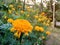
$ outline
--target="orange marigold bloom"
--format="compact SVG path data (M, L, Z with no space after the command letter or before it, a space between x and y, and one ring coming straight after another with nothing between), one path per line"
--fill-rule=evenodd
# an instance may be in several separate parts
M33 27L32 26L29 21L22 19L17 19L13 21L12 24L12 25L15 30L13 31L18 31L17 35L18 34L19 36L19 33L23 33L27 35L28 35L28 32L32 32Z
M48 31L47 30L46 34L49 35L52 33Z

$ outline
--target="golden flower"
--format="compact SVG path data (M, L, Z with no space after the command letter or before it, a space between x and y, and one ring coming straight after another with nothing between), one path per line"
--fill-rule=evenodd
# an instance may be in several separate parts
M11 14L12 12L12 10L8 10L8 13Z
M38 15L35 15L34 18L37 19L38 17Z
M39 18L38 19L39 22L43 20Z
M26 10L29 12L31 12L31 10L29 9Z
M11 4L8 6L11 8L15 7Z
M46 26L49 26L49 23L46 23Z
M47 30L46 34L49 35L52 33L48 31Z
M12 8L13 11L15 11L15 8Z
M45 15L45 12L42 12L41 15Z
M30 14L26 15L28 17L31 15L28 15Z
M35 26L35 30L39 31L40 27L39 26Z
M6 17L8 16L4 16L4 19L8 18Z
M45 39L44 35L43 37L42 35L42 39Z
M13 21L12 24L13 27L12 28L16 29L12 31L18 31L18 33L21 33L28 34L30 31L31 33L33 28L29 21L22 19L17 19ZM17 35L17 34L16 33L16 35Z
M17 29L11 28L10 31L13 32Z
M42 32L44 32L44 28L42 27L41 27L38 29Z
M15 37L20 38L21 32L15 32L14 35Z
M18 5L18 8L22 8L22 6Z
M8 22L12 23L13 22L13 18L12 20L11 18L7 20Z
M24 12L22 9L20 13L23 14Z

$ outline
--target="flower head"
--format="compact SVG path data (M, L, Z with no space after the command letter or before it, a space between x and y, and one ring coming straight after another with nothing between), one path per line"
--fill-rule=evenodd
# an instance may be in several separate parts
M47 30L46 34L49 35L52 33L48 31Z
M6 21L12 23L13 21L14 20L10 18Z
M28 35L29 32L32 32L33 27L32 26L29 21L22 19L17 19L12 22L12 26L13 26L11 30L12 32L17 31L19 33L15 34L16 36L17 34L20 35L18 34L23 33L27 35ZM14 31L14 29L15 29L15 30Z

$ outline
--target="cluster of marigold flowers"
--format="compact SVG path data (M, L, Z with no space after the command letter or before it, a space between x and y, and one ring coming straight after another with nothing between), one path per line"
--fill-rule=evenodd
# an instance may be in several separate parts
M14 34L16 37L20 38L21 33L24 33L25 35L28 35L29 32L32 32L32 29L33 29L32 25L30 24L30 22L26 20L23 19L16 19L16 20L13 20L13 19L8 19L8 22L10 22L12 24L13 27L10 30L11 32L15 32ZM16 31L16 32L15 31Z
M50 22L51 19L46 16L44 12L40 13L42 14L38 14L33 17L36 19L38 19L36 20L44 25L49 26Z
M44 28L39 26L35 26L35 29L36 31L45 32ZM50 31L46 31L46 34L49 35L52 33Z

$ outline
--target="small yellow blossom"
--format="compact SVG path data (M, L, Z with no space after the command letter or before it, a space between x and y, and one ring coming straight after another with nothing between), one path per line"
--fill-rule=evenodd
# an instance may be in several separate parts
M13 18L12 20L11 18L7 20L8 22L12 23L13 22Z
M39 18L38 17L38 22L41 22L43 20Z
M43 37L42 35L42 39L45 39L44 35Z
M15 7L11 4L8 6L11 8Z
M11 28L10 31L13 32L16 30L13 28Z
M22 8L22 6L18 5L18 8Z
M44 28L42 27L41 27L38 29L42 32L44 32Z
M38 15L35 15L34 18L37 19L38 17Z
M7 16L4 16L4 19L7 19Z
M49 35L52 33L48 31L47 30L46 34Z
M15 37L20 38L21 33L19 32L15 32L14 35Z
M22 14L25 12L22 10L19 12Z
M35 30L39 31L40 27L39 26L35 26Z
M28 17L31 15L28 15L30 14L26 15Z
M8 13L11 14L12 12L12 10L8 10Z
M12 8L13 11L15 11L15 8Z

